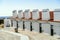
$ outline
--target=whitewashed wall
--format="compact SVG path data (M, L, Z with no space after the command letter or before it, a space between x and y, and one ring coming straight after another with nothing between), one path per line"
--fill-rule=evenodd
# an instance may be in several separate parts
M11 20L9 19L4 19L4 27L11 27Z
M43 9L42 12L42 20L49 20L50 18L49 9Z
M54 12L54 21L60 21L60 9L55 9Z
M27 19L31 18L31 14L29 9L26 9L24 12L25 18Z
M25 23L25 29L30 30L30 21L25 21L24 25Z
M38 32L39 32L39 23L35 22L32 22L32 25L33 31Z
M24 11L20 10L18 12L18 18L23 18L23 12Z
M50 34L51 30L50 32L50 24L46 23L44 24L42 24L42 31L46 33Z
M54 33L54 35L60 35L60 23L53 22L55 23L51 24L53 25Z
M38 19L40 17L39 14L39 10L38 9L34 9L32 12L32 18L34 19Z
M17 17L17 10L15 10L11 13L13 13L13 18Z
M31 18L31 14L29 9L27 9L24 11L25 19L27 19ZM29 21L25 21L24 23L25 25L25 29L31 30L30 29L30 22Z
M20 21L19 19L18 23L18 27L21 29L23 29L23 21Z
M56 25L55 27L54 25L54 32L56 35L60 35L60 26Z
M17 23L16 20L13 20L13 27L16 28L17 27Z

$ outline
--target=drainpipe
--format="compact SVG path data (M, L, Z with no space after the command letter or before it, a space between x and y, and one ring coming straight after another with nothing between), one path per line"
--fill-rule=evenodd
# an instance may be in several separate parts
M18 21L16 21L17 23L17 27L15 28L15 32L18 33Z
M39 23L39 32L42 33L42 27L41 24L43 23Z
M24 20L23 23L23 30L25 30Z
M32 31L32 22L30 22L30 31Z
M49 25L51 26L51 36L55 35L54 34L53 25Z

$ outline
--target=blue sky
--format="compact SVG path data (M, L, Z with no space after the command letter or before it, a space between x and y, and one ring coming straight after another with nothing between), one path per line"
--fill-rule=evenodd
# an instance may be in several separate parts
M12 14L13 9L14 10L18 10L23 9L21 10L30 9L30 10L37 9L42 10L43 9L47 9L47 8L51 10L58 8L59 10L60 6L60 0L0 0L0 16L11 16Z

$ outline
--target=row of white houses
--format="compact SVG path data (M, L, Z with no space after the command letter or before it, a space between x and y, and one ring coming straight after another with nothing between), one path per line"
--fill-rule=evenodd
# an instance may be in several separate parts
M16 17L20 18L20 19L24 17L26 19L32 18L33 19L38 20L36 19L48 20L53 19L53 21L60 21L60 15L59 17L60 13L60 9L56 9L53 11L49 11L49 9L44 9L41 11L37 10L39 9L33 9L35 10L31 11L28 9L24 10L26 11L20 10L17 12L17 10L14 10L13 13L13 18L17 18Z
M43 11L38 11L40 10L37 9L33 10L31 13L30 10L25 10L24 12L21 10L18 11L18 15L16 10L13 11L13 17L11 18L17 18L18 16L19 20L12 19L14 20L8 19L4 19L4 27L10 27L8 26L12 27L17 28L17 27L23 30L28 29L26 30L38 32L42 33L42 32L52 35L60 35L60 9L56 9L50 13L49 9L43 9ZM34 19L33 21L27 20L24 21L19 19L23 19L21 18L27 19L31 19L29 18ZM40 22L36 22L38 21L39 18ZM45 20L45 21L41 21L41 20ZM46 21L50 21L48 22L44 22ZM37 21L35 21L36 19ZM52 23L51 21L52 19ZM56 21L58 22L55 22Z

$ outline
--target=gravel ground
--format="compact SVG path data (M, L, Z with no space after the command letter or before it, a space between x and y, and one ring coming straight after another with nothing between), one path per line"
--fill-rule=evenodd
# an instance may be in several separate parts
M31 32L32 31L25 30L25 31L21 29L19 29L19 34L27 35L28 36L30 40L60 40L60 38L57 37L59 36L51 36L44 33ZM14 29L12 28L8 28L10 29L2 29L4 30L8 31L7 30L11 32L14 32ZM0 38L2 36L2 37L7 35L2 35L3 33L0 33ZM3 34L6 34L10 36L13 36L6 33ZM3 38L2 40L4 40ZM7 38L8 38L8 37L7 36Z

